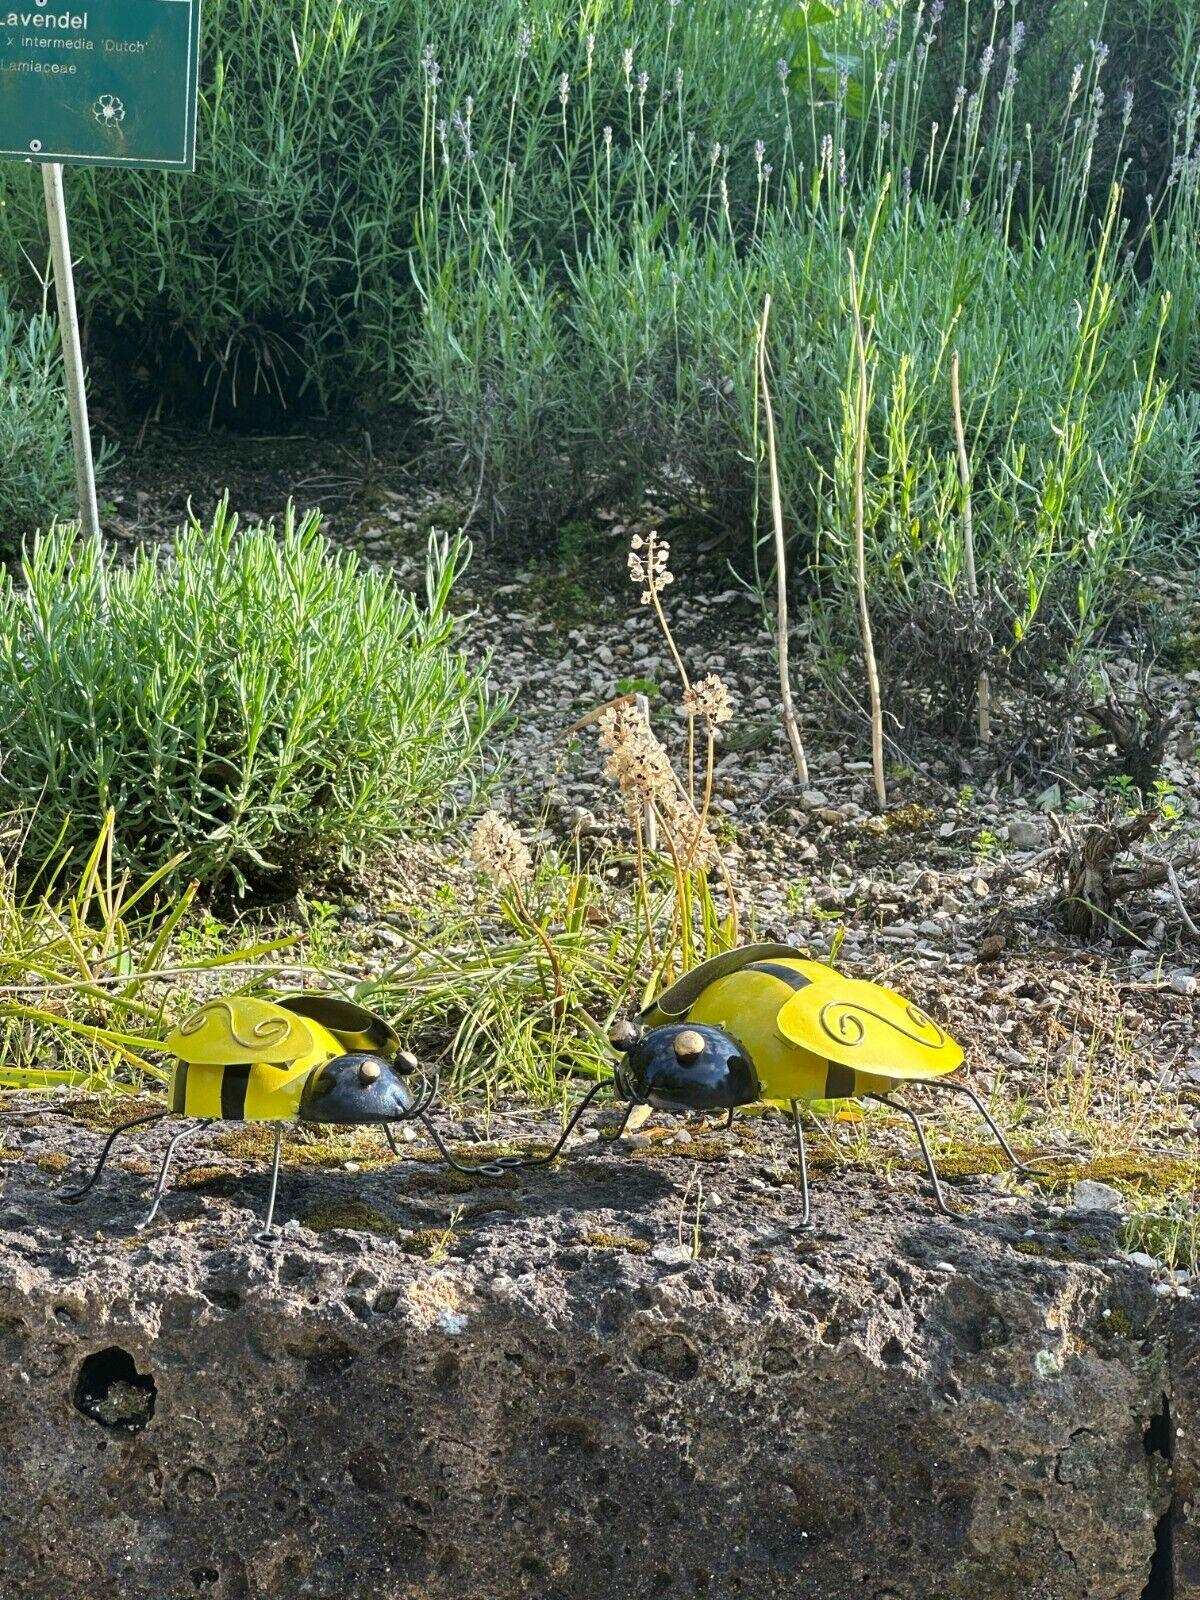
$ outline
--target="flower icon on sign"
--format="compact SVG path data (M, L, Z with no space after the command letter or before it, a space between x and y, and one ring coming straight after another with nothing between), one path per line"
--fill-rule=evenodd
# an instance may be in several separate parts
M100 96L93 107L93 114L96 120L103 126L115 126L123 121L125 116L125 108L120 98L112 94L107 93Z

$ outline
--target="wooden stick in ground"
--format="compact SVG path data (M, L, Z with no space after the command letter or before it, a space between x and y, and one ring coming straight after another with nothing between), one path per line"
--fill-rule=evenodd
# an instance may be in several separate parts
M857 271L853 250L848 250L858 378L856 405L854 480L854 521L857 595L861 639L869 691L873 780L877 805L882 811L887 803L883 758L883 733L880 683L874 649L867 595L865 545L865 460L868 424L869 380Z
M960 481L963 493L963 527L965 560L968 589L973 605L978 605L978 592L973 531L973 515L970 468L963 423L961 402L959 353L955 349L951 364L951 392ZM986 668L980 667L977 685L978 734L981 742L990 742L990 686Z
M777 607L777 647L780 681L782 716L800 784L807 787L809 780L807 761L795 714L790 681L788 627L786 559L773 413L767 377L766 358L766 337L772 297L766 295L758 342L757 361L766 429L771 508L775 544Z

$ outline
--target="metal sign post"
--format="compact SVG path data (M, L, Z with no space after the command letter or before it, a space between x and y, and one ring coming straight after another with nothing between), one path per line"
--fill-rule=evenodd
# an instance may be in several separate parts
M200 0L65 0L62 9L52 0L50 10L34 9L46 0L0 0L0 156L40 164L42 171L74 452L81 529L99 545L100 533L81 346L63 184L63 164L193 171L195 162Z
M101 547L101 537L93 458L89 426L84 371L64 194L62 165L55 162L41 165L57 301L66 391L74 451L77 495L81 533Z

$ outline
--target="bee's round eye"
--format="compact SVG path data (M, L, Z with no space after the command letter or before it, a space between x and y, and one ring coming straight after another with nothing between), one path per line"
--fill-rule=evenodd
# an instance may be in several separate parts
M695 1030L687 1029L677 1035L673 1042L674 1053L681 1064L689 1065L703 1055L705 1048L705 1041L702 1035Z
M419 1066L416 1056L407 1050L400 1050L397 1054L394 1064L396 1071L403 1075L408 1075L418 1070Z
M608 1036L609 1042L613 1048L619 1051L626 1051L636 1044L641 1036L640 1031L635 1024L627 1020L623 1020L616 1023L610 1031Z
M380 1062L368 1059L361 1063L358 1070L359 1081L364 1085L368 1085L377 1081L381 1075L381 1067Z

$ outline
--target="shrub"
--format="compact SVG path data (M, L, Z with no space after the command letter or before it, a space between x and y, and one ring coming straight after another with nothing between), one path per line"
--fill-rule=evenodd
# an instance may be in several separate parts
M6 576L0 591L0 807L32 810L27 846L34 861L50 856L60 838L82 855L113 807L118 819L121 860L140 874L183 851L181 869L201 879L255 883L335 860L354 859L428 823L475 782L484 748L503 710L488 698L484 677L455 647L449 597L468 550L461 542L430 546L424 606L323 539L316 513L241 532L224 504L209 527L190 522L169 555L143 549L128 568L105 562L68 532L54 530L31 545L24 567L25 588Z
M208 0L203 9L197 170L194 175L75 169L67 177L80 309L95 333L119 328L122 363L134 356L165 372L188 394L196 362L223 399L242 404L262 390L291 403L307 385L321 398L354 391L365 371L392 372L412 302L406 258L417 170L408 129L415 62L409 5L403 0L360 6L341 0L285 0L266 6L246 0ZM38 171L6 162L0 172L0 201L7 222L0 234L0 276L20 268L23 252L44 258L45 219Z
M13 548L35 527L71 513L74 482L70 425L62 385L57 325L44 309L27 318L14 309L0 286L0 548Z

